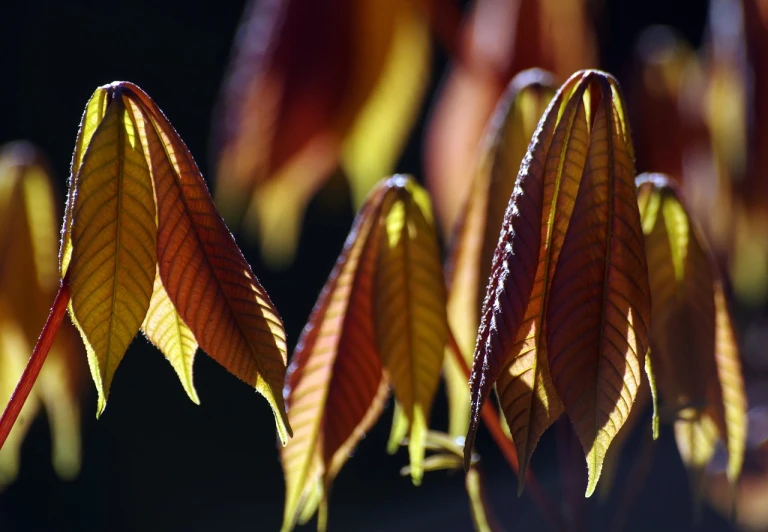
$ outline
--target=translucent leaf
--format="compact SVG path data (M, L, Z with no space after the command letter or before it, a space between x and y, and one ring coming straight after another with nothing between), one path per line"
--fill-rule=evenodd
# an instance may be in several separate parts
M374 281L373 308L377 344L382 361L396 398L409 423L409 448L412 480L416 485L421 481L427 425L435 392L438 386L448 332L445 302L446 298L439 246L430 208L425 214L413 195L422 192L414 182L403 178L393 183L397 191L397 198L382 215L383 230L379 234L379 254Z
M160 279L171 302L203 350L231 373L252 386L267 399L273 411L280 438L284 444L291 433L281 392L287 358L285 334L281 318L251 269L216 209L201 174L187 148L172 126L150 98L135 85L123 84L130 91L132 108L138 119L140 132L151 167L157 202L157 261Z
M539 119L554 93L549 75L541 71L531 69L515 77L497 106L480 150L480 161L474 174L469 197L458 223L452 243L447 269L449 291L448 314L452 330L469 366L472 362L470 358L474 348L483 300L493 257L508 200L511 195L519 168ZM469 392L465 375L451 357L446 357L444 367L450 414L450 433L455 436L466 434L469 421Z
M141 328L147 337L165 356L176 372L187 394L194 403L200 404L193 382L193 364L198 345L192 332L179 315L164 288L158 271L155 277L153 291L148 311Z
M72 295L70 313L81 334L85 344L92 375L99 395L97 414L103 413L114 373L128 346L138 331L149 306L157 260L155 240L157 230L152 182L133 114L128 109L120 92L114 94L103 119L96 129L86 150L75 180L76 192L73 196L71 236L72 252L68 270Z
M647 350L651 307L643 237L635 191L633 151L628 135L620 96L611 77L600 76L596 78L602 96L590 113L595 115L586 152L586 166L552 283L546 319L548 355L552 381L581 442L587 459L589 477L586 494L591 495L597 483L608 447L628 417L639 387L644 356Z
M746 442L746 401L738 347L719 275L706 243L690 217L670 180L658 173L638 177L638 201L643 211L646 252L648 257L654 316L652 339L655 347L651 352L662 398L674 410L679 412L675 425L675 433L681 457L691 473L695 492L699 495L701 475L712 457L717 441L722 439L728 452L728 478L734 483L740 474Z
M352 450L381 413L388 389L375 343L372 297L378 240L379 218L385 203L392 203L394 193L383 183L373 191L358 215L341 254L322 291L298 343L289 368L284 392L294 436L282 450L281 457L286 483L286 497L283 530L291 530L299 518L305 519L313 514L318 505L323 506L331 482Z

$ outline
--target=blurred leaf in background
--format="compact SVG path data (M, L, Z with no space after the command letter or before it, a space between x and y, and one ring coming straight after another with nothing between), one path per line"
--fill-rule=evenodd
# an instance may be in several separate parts
M425 7L421 0L254 0L246 11L234 51L229 75L224 84L217 117L215 142L217 203L228 221L236 226L243 220L246 234L257 234L266 260L273 265L284 265L293 258L306 203L340 165L350 180L355 205L359 207L374 184L393 169L421 106L430 68L430 43Z
M38 150L28 143L19 141L0 147L0 404L5 404L11 396L44 323L58 286L58 276L56 254L59 239L56 214L58 210L47 166ZM86 371L82 349L78 344L77 336L71 324L64 323L36 385L6 443L0 451L0 487L14 481L19 468L19 455L24 436L41 406L46 409L53 441L53 464L58 476L70 480L79 473L81 459L80 424L80 403Z
M454 62L433 104L426 134L424 159L426 183L433 196L437 215L445 233L451 231L468 194L478 146L487 123L498 101L512 78L524 69L541 68L554 73L556 83L562 83L578 69L598 67L597 45L594 27L587 0L475 0L461 24L457 38Z

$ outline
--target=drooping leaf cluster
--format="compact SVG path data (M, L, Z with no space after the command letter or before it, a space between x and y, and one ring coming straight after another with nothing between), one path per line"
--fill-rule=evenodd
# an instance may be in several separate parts
M429 415L439 379L448 332L441 262L430 201L426 193L410 177L394 176L375 187L358 215L342 252L320 296L299 341L288 370L285 393L289 419L295 435L282 450L281 456L286 480L285 530L307 520L320 508L319 528L325 528L327 516L327 495L333 480L363 435L380 417L391 386L398 406L393 433L395 443L408 434L411 478L418 485L422 476Z
M69 312L85 343L91 372L99 394L98 415L103 411L115 372L131 341L141 329L171 363L192 401L199 402L192 380L193 359L198 346L237 377L255 387L271 404L281 441L285 442L290 434L281 391L286 363L285 335L281 319L216 210L203 179L189 151L162 112L142 90L129 82L116 82L96 89L84 112L73 157L60 254L60 276L72 291Z

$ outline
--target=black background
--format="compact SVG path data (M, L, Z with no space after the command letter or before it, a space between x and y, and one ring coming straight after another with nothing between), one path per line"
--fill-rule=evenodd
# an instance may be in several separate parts
M202 406L190 403L164 357L141 337L135 340L116 375L107 410L99 421L94 419L95 395L92 385L84 402L84 464L79 479L65 484L52 471L47 424L43 416L37 419L23 447L21 473L17 482L0 495L0 531L43 530L278 530L281 521L284 489L271 412L263 399L204 355L198 356L194 372ZM212 167L209 145L212 115L243 6L239 1L48 1L0 0L0 143L21 138L34 142L47 154L63 195L77 128L84 105L96 87L114 80L131 80L147 91L172 121L208 178ZM384 450L392 407L365 439L335 482L330 508L331 530L471 530L462 474L429 473L419 489L397 474L408 458L403 452L391 458ZM353 211L327 211L319 199L311 203L295 264L284 272L271 272L262 266L256 248L240 241L242 248L284 318L291 349L342 245L352 220ZM672 24L697 45L701 39L707 6L704 0L616 1L604 4L598 21L602 67L624 79L627 57L639 32L652 23ZM631 530L686 530L693 527L687 481L669 430L662 433L648 481L627 521ZM493 506L508 530L538 530L544 523L528 497L516 498L514 477L485 432L481 432L478 445L484 459ZM560 501L554 434L551 430L542 440L531 465L555 501ZM421 138L426 109L397 170L421 176ZM605 530L617 505L615 497L604 504L590 501L590 530ZM728 530L728 524L705 507L699 530ZM616 486L624 487L634 445L630 443ZM433 418L436 426L445 426L445 405L440 395ZM433 87L441 80L446 58L436 54Z

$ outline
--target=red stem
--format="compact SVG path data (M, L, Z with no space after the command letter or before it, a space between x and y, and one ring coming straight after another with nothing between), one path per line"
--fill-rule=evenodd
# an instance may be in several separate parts
M70 289L68 276L65 276L61 283L46 323L23 373L0 419L0 449L2 448L28 397L38 377L65 314L70 297Z
M506 434L501 425L499 413L491 401L486 401L480 414L483 421L514 473L519 475L519 464L516 450L512 442ZM525 480L528 494L539 509L542 515L548 522L553 530L566 530L562 516L541 486L530 468L527 469ZM470 375L470 370L463 356L453 333L449 330L449 347L456 361L469 381Z

